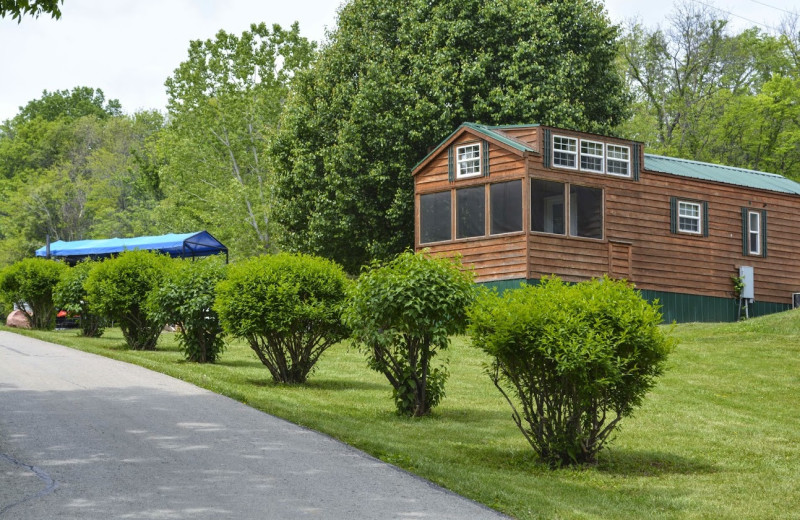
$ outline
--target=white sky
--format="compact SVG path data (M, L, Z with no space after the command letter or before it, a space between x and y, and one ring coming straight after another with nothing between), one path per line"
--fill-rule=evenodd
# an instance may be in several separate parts
M119 98L125 112L132 113L140 109L164 109L166 103L165 80L186 57L189 40L212 38L219 29L239 34L253 23L277 23L285 27L298 20L302 35L321 42L327 28L334 28L339 0L64 0L61 20L51 20L47 14L38 18L24 17L20 24L8 17L0 20L0 121L13 117L22 105L41 96L43 90L53 91L85 86L103 89L107 99ZM776 28L787 11L799 9L796 0L692 0L698 3L706 3L733 14L727 15L735 31L759 23ZM662 25L672 9L673 0L606 0L606 7L612 20L619 23L636 16L647 26Z

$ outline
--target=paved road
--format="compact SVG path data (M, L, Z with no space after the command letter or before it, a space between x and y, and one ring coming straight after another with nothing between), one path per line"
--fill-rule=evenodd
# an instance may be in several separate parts
M0 331L0 519L78 518L83 519L129 518L134 519L381 519L385 518L494 519L506 517L375 459L326 436L302 428L178 380L139 367Z

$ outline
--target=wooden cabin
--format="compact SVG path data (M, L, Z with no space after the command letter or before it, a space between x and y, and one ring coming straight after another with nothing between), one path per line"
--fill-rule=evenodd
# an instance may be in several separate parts
M536 283L542 276L555 275L566 281L581 281L606 274L633 282L647 300L659 299L666 321L730 321L737 318L740 305L731 278L752 267L746 290L752 292L749 310L751 316L791 309L794 293L800 293L800 184L775 174L647 154L639 142L538 125L490 126L464 123L414 167L416 249L449 255L460 253L464 264L474 268L477 282L505 288L519 286L520 282Z

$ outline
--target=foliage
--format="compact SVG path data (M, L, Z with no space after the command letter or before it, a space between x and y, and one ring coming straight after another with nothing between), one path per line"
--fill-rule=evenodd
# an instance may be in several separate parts
M56 315L53 300L53 290L67 266L59 262L40 258L27 258L7 267L0 272L0 292L5 300L16 305L23 313L26 319L32 328L45 330L54 328Z
M122 115L122 108L120 102L116 99L106 100L104 92L100 89L83 86L79 86L69 90L63 90L51 92L43 90L41 98L30 101L22 108L16 117L12 120L12 124L19 124L23 122L32 120L38 117L46 121L52 121L63 118L72 120L91 115L103 119Z
M169 261L168 257L147 251L136 250L123 252L118 257L104 260L92 268L84 285L89 303L90 311L118 324L122 331L128 346L134 350L154 350L159 336L166 323L149 315L146 309L146 301L150 292L161 285Z
M553 466L595 462L598 452L605 446L621 419L632 414L663 371L666 358L672 347L672 342L659 327L662 315L625 282L605 279L569 285L556 278L543 279L541 285L507 291L502 297L494 293L484 294L470 311L472 343L491 356L493 361L487 370L493 382L511 406L515 423L541 459Z
M685 3L678 5L667 29L647 29L639 25L632 25L624 34L621 59L628 84L634 95L633 118L620 129L628 137L644 141L651 152L747 168L764 170L800 178L800 63L797 59L797 27L786 27L780 36L772 36L754 27L732 35L723 19L709 6Z
M258 254L273 250L271 214L272 196L272 173L268 163L267 150L287 96L290 81L296 71L306 67L314 55L314 44L300 35L297 23L287 30L275 24L270 28L262 23L251 27L239 36L221 31L213 39L190 42L187 58L166 82L170 120L169 130L161 138L166 159L163 169L164 189L167 197L162 206L162 220L187 229L215 229L215 234L236 254Z
M413 244L413 193L410 169L463 121L497 124L535 122L599 132L609 131L626 117L626 100L622 80L614 66L617 51L616 28L609 23L599 2L584 0L553 2L518 0L490 2L483 0L353 0L340 9L337 26L310 71L298 73L273 147L277 174L275 219L282 225L281 246L333 258L354 273L371 258L389 258Z
M81 332L84 337L101 337L104 331L104 323L101 317L90 311L85 284L91 270L97 263L92 261L83 261L68 269L64 270L59 281L53 290L53 297L56 307L80 316Z
M340 266L331 261L306 255L283 254L259 257L228 267L228 278L218 285L215 308L226 332L236 337L245 339L261 361L269 370L275 383L304 383L323 351L348 336L341 319L348 281Z
M449 346L449 336L462 331L466 322L466 310L474 295L474 287L470 273L462 272L460 262L442 258L434 258L425 253L415 254L407 250L386 264L375 262L363 272L353 289L345 319L352 330L352 337L367 355L369 367L383 374L393 387L393 395L398 413L411 416L425 416L444 398L444 386L448 373L444 366L435 368L431 366L434 357Z
M53 18L58 19L62 16L59 4L63 4L63 0L0 0L0 17L4 18L9 15L20 23L23 15L31 15L37 18L43 13L50 14Z
M163 282L150 293L148 304L149 311L155 321L176 324L179 330L178 340L185 357L190 361L202 363L214 363L224 349L223 332L218 315L213 309L216 285L224 278L225 268L216 257L197 261L191 260L175 259Z

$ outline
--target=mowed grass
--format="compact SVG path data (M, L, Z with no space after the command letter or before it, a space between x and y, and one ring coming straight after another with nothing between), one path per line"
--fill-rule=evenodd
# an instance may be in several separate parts
M264 411L330 435L457 492L520 519L535 518L589 519L594 518L693 518L726 519L800 518L800 313L794 311L734 324L690 324L674 326L672 333L680 342L669 362L669 369L634 417L626 419L611 448L603 452L596 467L550 470L538 463L510 417L508 406L482 370L487 359L463 337L457 337L447 354L451 374L444 401L429 418L409 419L396 416L388 382L367 368L363 355L343 342L324 354L306 386L273 385L268 373L245 344L233 342L216 365L197 365L183 361L172 334L162 334L158 352L127 351L119 331L111 328L102 339L79 338L74 331L29 332L25 334L154 369L233 398Z

